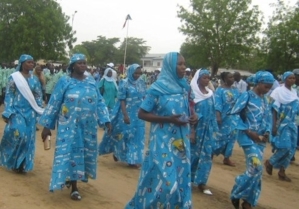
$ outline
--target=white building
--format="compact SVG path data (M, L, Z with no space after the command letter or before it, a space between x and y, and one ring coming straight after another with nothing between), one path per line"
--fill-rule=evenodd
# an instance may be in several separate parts
M152 72L156 70L157 70L162 67L163 57L164 59L165 54L148 54L144 56L146 57L141 58L142 62L143 70L148 72Z

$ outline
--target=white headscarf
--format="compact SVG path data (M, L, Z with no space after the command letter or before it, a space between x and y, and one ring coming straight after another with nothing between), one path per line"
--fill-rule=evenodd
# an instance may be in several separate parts
M117 90L118 88L118 87L115 79L113 75L113 72L114 70L110 68L107 68L104 72L103 78L101 79L104 79L108 82L113 82L116 88ZM112 76L110 77L107 76L107 75L110 70L112 72Z
M197 103L206 99L211 98L209 97L213 96L213 91L211 90L207 87L205 87L208 93L207 94L203 94L200 90L197 82L200 77L204 75L209 75L209 71L204 69L199 69L197 71L192 79L190 84L194 94L195 98L194 97L194 102Z
M279 108L280 104L287 104L299 99L297 95L297 93L295 89L291 88L291 90L285 87L284 83L283 85L274 89L270 96L270 97L274 99L274 104L278 106Z

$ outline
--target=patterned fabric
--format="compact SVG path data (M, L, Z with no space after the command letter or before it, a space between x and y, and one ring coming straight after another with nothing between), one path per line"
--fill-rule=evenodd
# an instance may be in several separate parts
M275 80L272 74L266 71L258 71L255 75L255 84L262 83L268 84L272 84L276 81Z
M89 176L92 180L96 178L97 164L97 126L109 122L109 116L108 111L100 94L95 84L95 79L88 77L81 81L64 75L58 82L53 92L50 100L43 114L40 119L39 123L43 126L50 129L54 129L57 122L57 133L54 157L51 180L49 189L52 191L64 188L66 180L78 180L87 181Z
M256 206L258 199L260 195L261 187L263 153L265 143L256 144L252 139L248 137L243 130L249 130L255 132L260 135L263 135L268 132L271 133L271 123L272 119L271 116L270 105L265 97L260 97L252 91L248 91L243 93L237 100L230 114L236 114L236 119L234 123L237 129L239 130L237 138L239 144L243 149L245 154L246 160L246 171L242 174L236 177L236 182L231 193L231 199L243 199L250 203L252 206ZM243 109L246 118L243 122L239 114L240 114Z
M237 99L240 95L238 89L234 88L229 88L229 89L221 87L218 87L216 91L215 92L215 110L219 112L220 112L222 122L219 128L219 132L217 133L217 137L216 146L214 154L218 155L221 154L226 158L229 158L232 154L233 149L236 138L237 131L235 129L235 125L234 127L233 121L235 121L236 116L228 113L231 111L235 104Z
M0 164L5 167L9 169L18 169L21 165L26 172L32 170L34 165L35 145L36 123L37 113L33 109L29 103L23 96L17 88L11 76L8 79L8 83L6 88L5 103L5 108L2 114L5 118L9 118L9 120L5 127L3 137L0 146ZM41 86L39 80L35 76L31 75L27 80L29 86L38 105L42 108L42 97Z
M252 131L256 132L260 135L264 135L267 132L271 133L272 116L271 111L271 107L268 100L264 97L260 97L251 90L250 91L242 93L238 99L237 99L236 103L233 108L230 112L230 114L235 114L236 120L233 121L233 126L235 126L237 130L241 130L241 132L248 129ZM245 146L255 144L246 134L239 134L239 137L237 137L240 146ZM240 114L243 109L246 116L245 121L241 120Z
M245 155L246 161L246 171L242 174L236 177L234 186L231 193L231 199L241 199L245 200L249 203L254 207L256 206L260 195L261 189L263 165L263 156L264 146L256 144L245 146L242 147ZM239 134L243 134L242 132Z
M147 150L142 167L135 195L125 208L128 209L153 208L170 208L191 209L192 207L191 196L191 188L190 161L190 157L189 126L177 126L171 123L151 123L148 152ZM147 94L141 106L142 109L148 112L161 116L169 116L175 114L189 115L188 104L188 93L180 94L159 96Z
M280 104L280 106L275 105L275 101L272 106L277 113L278 126L277 130L277 135L273 138L272 142L275 152L270 159L270 162L273 167L279 169L282 167L286 169L289 166L291 158L294 156L296 149L297 145L298 129L295 120L296 117L299 113L299 101L297 100L287 104Z
M146 90L146 85L142 79L137 80L132 83L129 78L128 78L121 81L119 85L118 100L112 112L111 117L111 124L113 128L111 136L105 133L99 146L99 155L107 154L113 152L120 162L124 162L130 164L141 164L143 161L143 154L145 138L145 122L138 118L138 111L143 100ZM130 124L124 123L124 119L123 114L121 108L121 101L125 101L127 114L130 120ZM135 71L128 71L128 77L132 77ZM139 67L139 65L135 65L135 70Z
M191 180L194 184L199 185L206 185L210 172L212 165L212 156L215 145L215 133L218 129L215 112L214 103L214 97L209 98L195 104L195 111L198 116L199 120L196 129L196 137L195 144L191 143L191 174L192 172Z

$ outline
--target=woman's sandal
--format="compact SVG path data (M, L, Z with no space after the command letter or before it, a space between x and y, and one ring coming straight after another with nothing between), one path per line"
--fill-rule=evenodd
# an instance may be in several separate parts
M266 169L267 174L272 175L273 170L273 166L270 164L269 160L266 160L264 164Z
M231 199L231 202L235 209L239 209L240 203L240 199Z
M79 193L78 191L73 191L70 195L71 199L76 201L80 201L82 198Z
M242 209L252 209L251 204L246 201L245 200L242 204Z
M279 180L289 182L293 181L290 179L290 178L285 175L282 175L278 173L278 176Z
M69 189L71 186L71 181L66 181L65 184L65 186Z
M113 153L113 159L116 163L118 160L118 159Z

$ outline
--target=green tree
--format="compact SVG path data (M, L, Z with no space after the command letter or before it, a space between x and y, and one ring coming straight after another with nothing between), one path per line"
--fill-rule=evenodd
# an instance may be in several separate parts
M188 37L184 49L186 51L190 50L186 46L191 46L191 51L197 48L198 50L196 54L199 61L198 62L206 65L208 60L210 66L212 67L212 73L216 74L219 67L233 67L237 62L242 62L248 58L252 49L258 42L257 34L261 28L260 13L257 6L250 8L251 0L219 0L215 1L207 0L190 0L191 4L191 11L190 11L182 6L179 7L178 16L183 23L179 30ZM192 60L196 59L194 54Z
M80 52L84 54L88 57L88 60L89 64L96 65L100 65L98 64L104 65L108 63L109 62L115 62L117 58L116 58L118 54L118 50L116 46L117 43L119 43L119 38L107 38L103 36L97 36L99 37L95 40L91 41L86 41L79 45L76 45L72 51L72 53L76 52Z
M148 52L150 49L150 47L145 45L146 43L146 41L140 38L129 37L127 41L126 60L126 65L129 65L135 63L141 63L141 58L145 56ZM124 39L124 40L120 46L119 48L118 59L117 58L118 63L123 63L124 61L124 56L126 43L126 39Z
M276 4L274 4L275 10L268 24L268 28L265 30L264 47L268 53L267 61L268 67L272 69L277 72L284 72L284 71L299 67L299 8L298 3L294 8L290 5L285 4L283 0L278 0Z
M66 55L66 47L72 48L72 44L77 40L74 37L74 32L68 23L69 17L64 14L60 6L56 1L52 0L0 0L0 47L1 45L0 55L1 59L10 61L16 59L23 53L31 54L36 59L42 58L44 59L57 60L64 59Z

